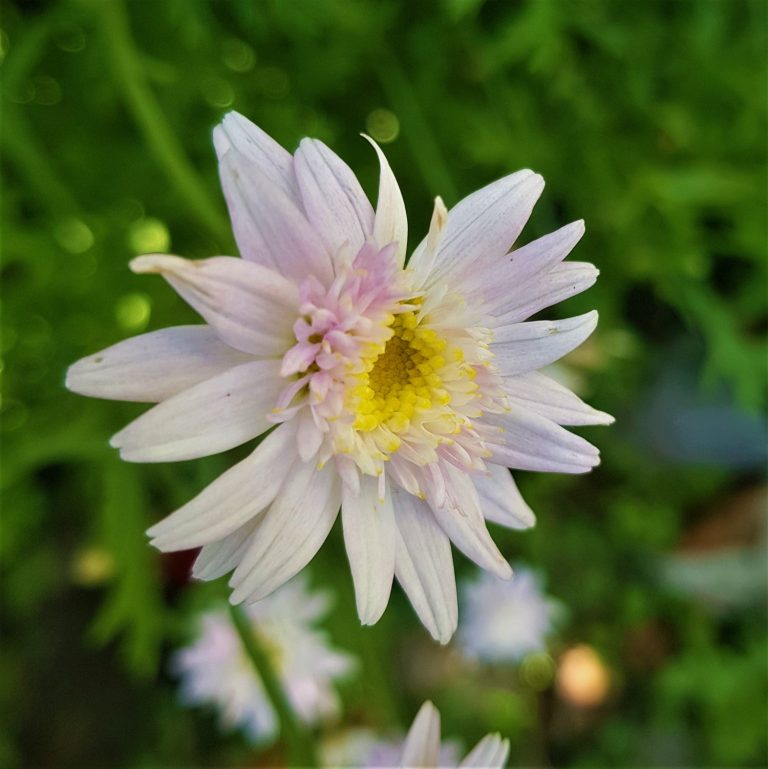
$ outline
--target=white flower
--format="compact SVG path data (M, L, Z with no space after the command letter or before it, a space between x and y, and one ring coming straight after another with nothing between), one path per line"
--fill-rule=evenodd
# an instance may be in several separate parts
M467 656L490 662L517 661L530 653L543 650L546 645L546 639L562 609L561 605L543 595L537 575L525 568L516 566L513 580L503 581L488 573L483 573L476 579L462 583L462 604L464 612L464 621L459 629L458 638L459 645Z
M355 665L354 657L331 649L324 634L312 626L327 614L329 601L327 593L310 591L305 576L301 575L267 598L247 608L254 630L270 657L284 691L296 713L306 724L314 724L339 712L339 700L332 683L350 674ZM256 743L276 737L279 724L277 716L245 650L226 610L214 610L201 615L199 637L189 646L177 652L172 659L172 667L181 679L181 697L188 704L210 704L218 707L222 724L227 728L240 727Z
M204 546L193 573L208 580L231 572L232 602L260 600L299 571L316 555L340 510L361 622L374 624L385 610L395 575L431 634L445 644L457 626L457 602L450 541L479 565L506 579L512 570L489 536L486 519L518 529L533 526L534 516L519 495L507 468L582 474L599 463L598 450L560 425L609 424L612 419L537 371L578 346L597 326L596 312L560 321L523 322L527 317L592 285L598 272L591 264L562 262L585 230L580 220L509 253L544 185L541 177L528 170L516 172L467 197L448 212L438 198L429 231L405 265L407 225L402 196L387 161L376 146L381 170L377 209L372 208L350 168L319 140L304 139L293 156L242 116L231 112L214 131L222 182L241 256L189 261L176 256L150 255L132 261L134 272L162 274L207 324L168 328L125 341L71 366L66 385L86 395L158 403L111 439L127 461L158 462L190 459L225 451L273 429L249 457L230 469L197 497L150 530L154 545L165 552Z
M416 717L405 740L400 757L399 766L408 769L419 767L444 767L449 765L442 761L440 734L440 714L431 702L425 702ZM505 765L509 752L510 745L508 740L503 739L497 734L490 734L483 738L470 752L459 765L459 769L471 767L486 769L500 769Z

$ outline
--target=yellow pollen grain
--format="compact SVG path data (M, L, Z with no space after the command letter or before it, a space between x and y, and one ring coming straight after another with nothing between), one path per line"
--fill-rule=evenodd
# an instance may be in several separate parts
M355 411L354 428L361 431L371 431L382 425L394 433L401 433L407 430L416 412L428 410L435 405L445 406L452 400L447 390L441 387L443 383L440 373L447 361L443 353L447 344L434 330L421 327L415 313L410 311L393 316L390 328L392 335L384 345L371 345L363 362L362 371L357 377L357 385L353 388L351 402ZM400 442L397 438L386 448L395 451Z

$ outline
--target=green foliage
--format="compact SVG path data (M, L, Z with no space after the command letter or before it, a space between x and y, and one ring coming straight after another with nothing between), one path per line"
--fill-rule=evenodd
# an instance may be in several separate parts
M444 732L470 742L496 728L513 738L512 764L586 766L765 765L765 615L753 605L717 615L662 584L658 563L761 471L761 457L738 462L723 449L701 468L676 451L676 411L656 421L644 408L660 393L662 374L681 367L692 382L681 404L729 408L724 432L702 409L694 423L721 445L745 444L738 427L765 406L766 247L766 4L760 0L485 0L219 0L64 0L4 3L0 32L3 118L3 533L2 539L4 652L0 704L7 713L0 742L2 765L190 766L265 763L238 736L219 736L212 716L181 710L165 670L166 651L180 642L194 612L218 593L183 584L186 566L150 551L142 530L213 479L234 457L217 457L181 466L123 466L105 441L141 408L78 399L62 388L67 364L144 329L195 321L193 313L160 281L129 274L126 262L139 252L167 250L193 257L234 252L210 141L211 129L228 109L238 109L291 149L304 134L323 138L350 163L374 196L378 163L359 133L366 130L382 142L406 196L413 247L427 228L434 194L448 204L517 167L541 171L548 185L525 233L527 240L584 216L588 232L574 256L602 269L597 287L551 312L565 316L598 307L602 322L595 338L567 362L585 397L620 418L614 429L589 431L605 462L589 477L520 476L520 485L540 519L531 533L494 532L503 551L545 572L551 593L568 606L568 619L551 653L577 642L595 646L613 670L614 691L602 708L577 717L561 704L551 684L541 691L510 671L463 674L428 641L399 591L379 626L359 629L340 535L336 531L313 567L314 581L338 594L328 627L336 643L361 657L361 675L343 690L347 722L387 730L404 726L427 696L444 710ZM459 576L475 569L456 556ZM679 339L695 354L678 356ZM96 674L104 684L81 687ZM11 695L28 688L28 702Z

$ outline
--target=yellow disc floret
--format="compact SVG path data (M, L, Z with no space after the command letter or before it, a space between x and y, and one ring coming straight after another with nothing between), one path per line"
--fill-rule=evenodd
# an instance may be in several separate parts
M446 342L432 329L420 326L416 314L411 311L395 315L390 327L392 334L385 344L377 346L363 362L363 370L357 377L357 382L351 393L350 405L355 411L354 428L360 431L371 431L383 425L394 433L403 433L415 416L439 405L446 406L452 398L444 387L440 373L446 364Z

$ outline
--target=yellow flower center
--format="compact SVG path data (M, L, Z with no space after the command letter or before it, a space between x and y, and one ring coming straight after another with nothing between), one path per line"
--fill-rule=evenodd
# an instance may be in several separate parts
M385 344L373 346L369 354L363 361L363 368L351 393L351 405L355 413L354 428L360 431L371 431L383 425L396 434L407 430L413 417L438 405L444 406L450 403L451 397L448 391L442 387L443 382L440 373L446 364L446 342L433 329L420 327L414 311L395 315L390 327L392 335ZM457 347L452 353L461 357L461 352Z

